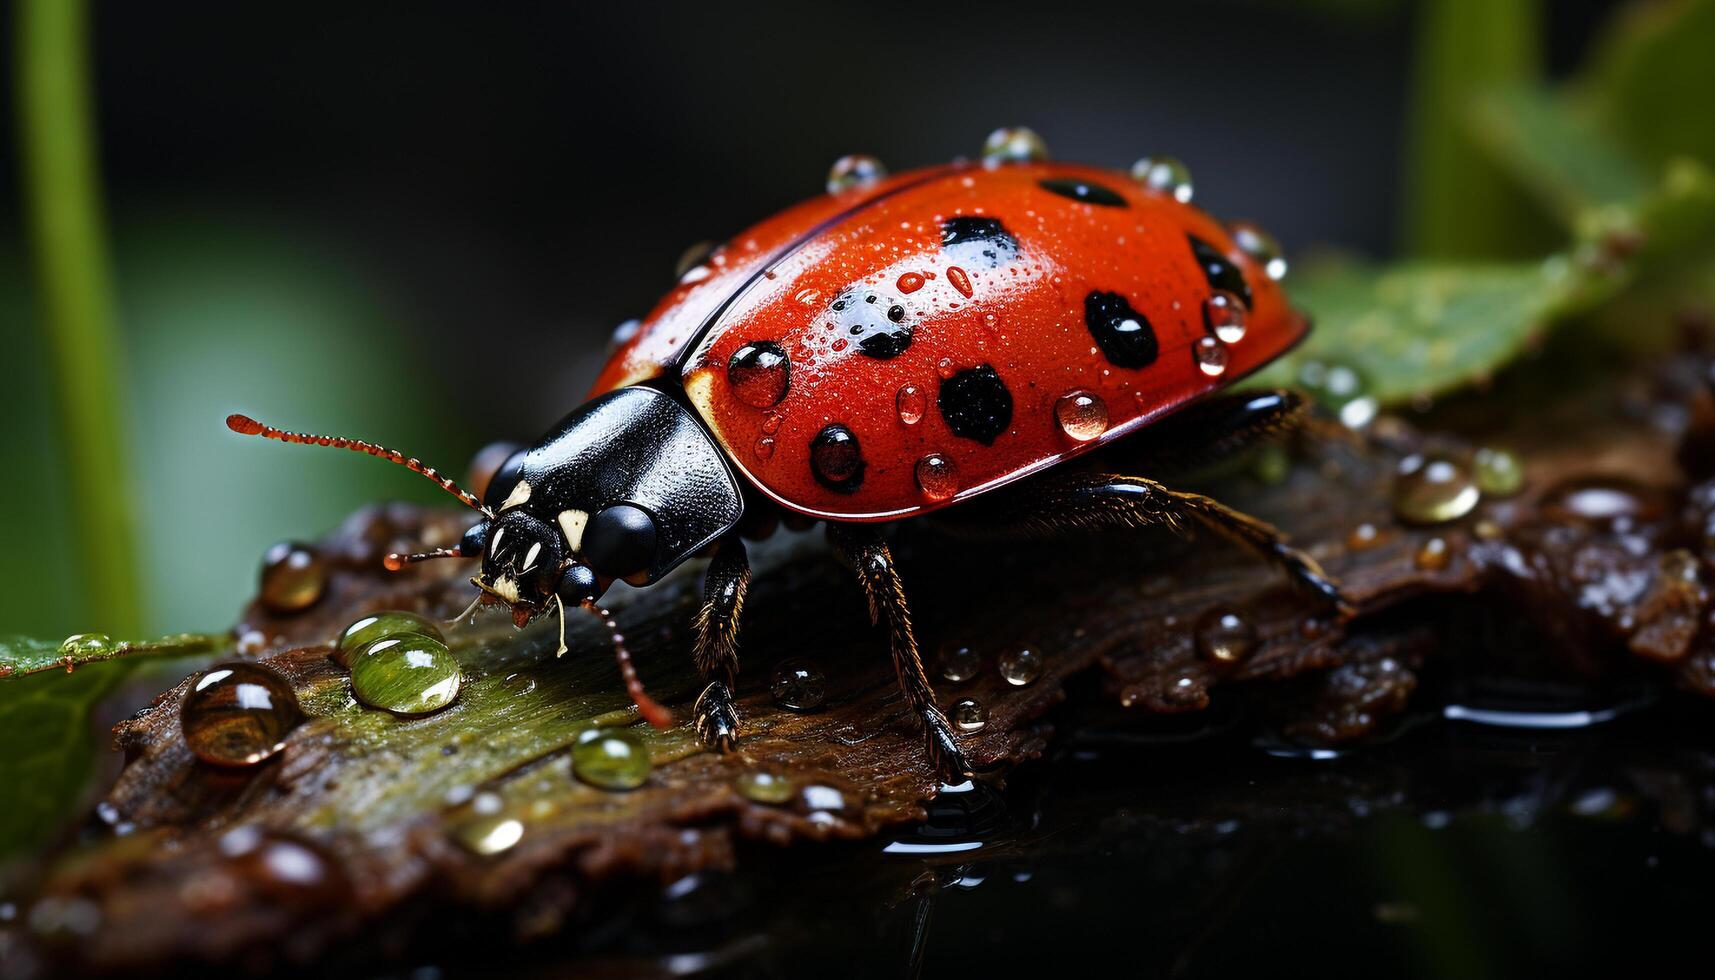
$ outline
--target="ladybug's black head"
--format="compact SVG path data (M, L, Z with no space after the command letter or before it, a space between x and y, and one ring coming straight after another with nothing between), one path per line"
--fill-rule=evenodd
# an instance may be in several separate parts
M481 553L481 568L478 580L479 587L512 605L543 606L556 591L564 568L563 538L557 529L521 510L514 510L501 515L488 525L486 546Z

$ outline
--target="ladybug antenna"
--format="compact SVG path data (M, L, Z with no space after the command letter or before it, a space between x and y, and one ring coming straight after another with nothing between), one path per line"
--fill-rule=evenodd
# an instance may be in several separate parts
M637 675L624 639L612 614L605 608L592 601L586 601L581 605L604 624L610 634L616 661L628 694L639 709L641 716L655 728L665 729L673 725L673 716L669 710L652 699L645 691ZM564 609L562 604L560 609L563 623Z
M458 548L438 548L427 552L408 554L389 553L383 560L384 567L389 571L397 572L411 564L437 559L465 557Z
M386 459L425 476L466 505L489 517L493 516L478 498L415 457L407 457L401 452L360 440L289 432L266 425L242 414L230 414L226 420L227 427L238 434L259 436L288 443L327 446L355 451ZM456 549L443 549L439 551L406 558L399 561L399 568L407 563L432 558L457 556ZM399 556L389 556L389 568L394 558Z

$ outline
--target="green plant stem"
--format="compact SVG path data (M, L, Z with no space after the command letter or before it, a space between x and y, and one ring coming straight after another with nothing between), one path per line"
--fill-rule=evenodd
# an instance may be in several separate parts
M79 583L92 626L117 635L134 635L141 628L132 485L124 447L120 389L119 350L99 190L87 46L87 12L84 0L18 0L16 8L16 83L24 191L44 345L49 354L67 469L70 507L77 540Z
M1476 114L1482 99L1497 90L1536 81L1539 76L1541 19L1538 0L1434 0L1421 5L1410 112L1407 185L1404 219L1406 252L1417 257L1457 259L1515 257L1542 254L1561 242L1543 216L1486 153L1474 135Z

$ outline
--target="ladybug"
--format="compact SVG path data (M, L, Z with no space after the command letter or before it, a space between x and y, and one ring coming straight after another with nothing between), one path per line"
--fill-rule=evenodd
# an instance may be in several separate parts
M693 556L708 555L703 605L695 620L695 659L708 684L694 706L696 731L709 746L731 750L740 735L734 703L740 617L750 573L743 539L787 523L827 522L829 538L854 569L875 620L885 621L900 686L923 728L929 761L949 779L970 772L922 664L904 588L882 531L888 523L925 517L1032 531L1197 526L1213 530L1276 563L1297 583L1343 608L1338 585L1272 527L1205 496L1175 490L1142 474L1175 458L1219 456L1298 422L1307 410L1300 396L1283 390L1234 394L1223 390L1290 350L1310 329L1277 282L1285 267L1268 237L1249 225L1224 225L1190 204L1190 181L1176 160L1142 160L1131 174L1051 161L1028 130L997 130L983 159L886 176L870 157L836 163L827 194L784 211L688 263L677 284L646 318L625 326L587 401L497 469L480 500L414 458L361 441L284 432L238 415L227 420L236 432L383 455L429 477L482 515L455 548L387 559L390 568L432 558L480 558L477 602L509 606L518 627L550 611L569 606L592 608L614 579L648 586ZM650 721L668 723L621 659L630 692Z

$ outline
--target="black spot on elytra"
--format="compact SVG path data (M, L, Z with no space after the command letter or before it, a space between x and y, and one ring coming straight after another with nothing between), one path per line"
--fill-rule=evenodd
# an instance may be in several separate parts
M1012 418L1013 402L1009 391L992 366L985 364L963 370L942 381L938 393L937 406L944 420L955 435L990 445L1009 427Z
M866 466L857 437L845 426L837 423L825 427L811 440L810 451L812 471L817 482L829 490L840 493L853 493L861 487Z
M1240 297L1247 309L1253 306L1252 294L1239 266L1224 253L1207 242L1192 235L1187 235L1190 247L1211 288L1232 292Z
M1075 178L1048 178L1039 182L1039 186L1053 193L1079 202L1110 207L1128 207L1127 201L1121 195L1109 188L1099 184Z
M1152 326L1146 317L1134 310L1124 296L1115 292L1092 291L1086 296L1085 309L1087 327L1107 360L1120 367L1141 368L1153 364L1159 354L1159 344Z
M832 327L838 337L846 338L855 343L862 354L876 359L888 359L903 353L911 344L917 322L901 298L881 291L870 289L851 289L840 294L831 305L833 316Z
M1011 261L1018 256L1019 246L1015 238L997 218L976 216L956 216L942 221L942 250L964 264L994 268Z

